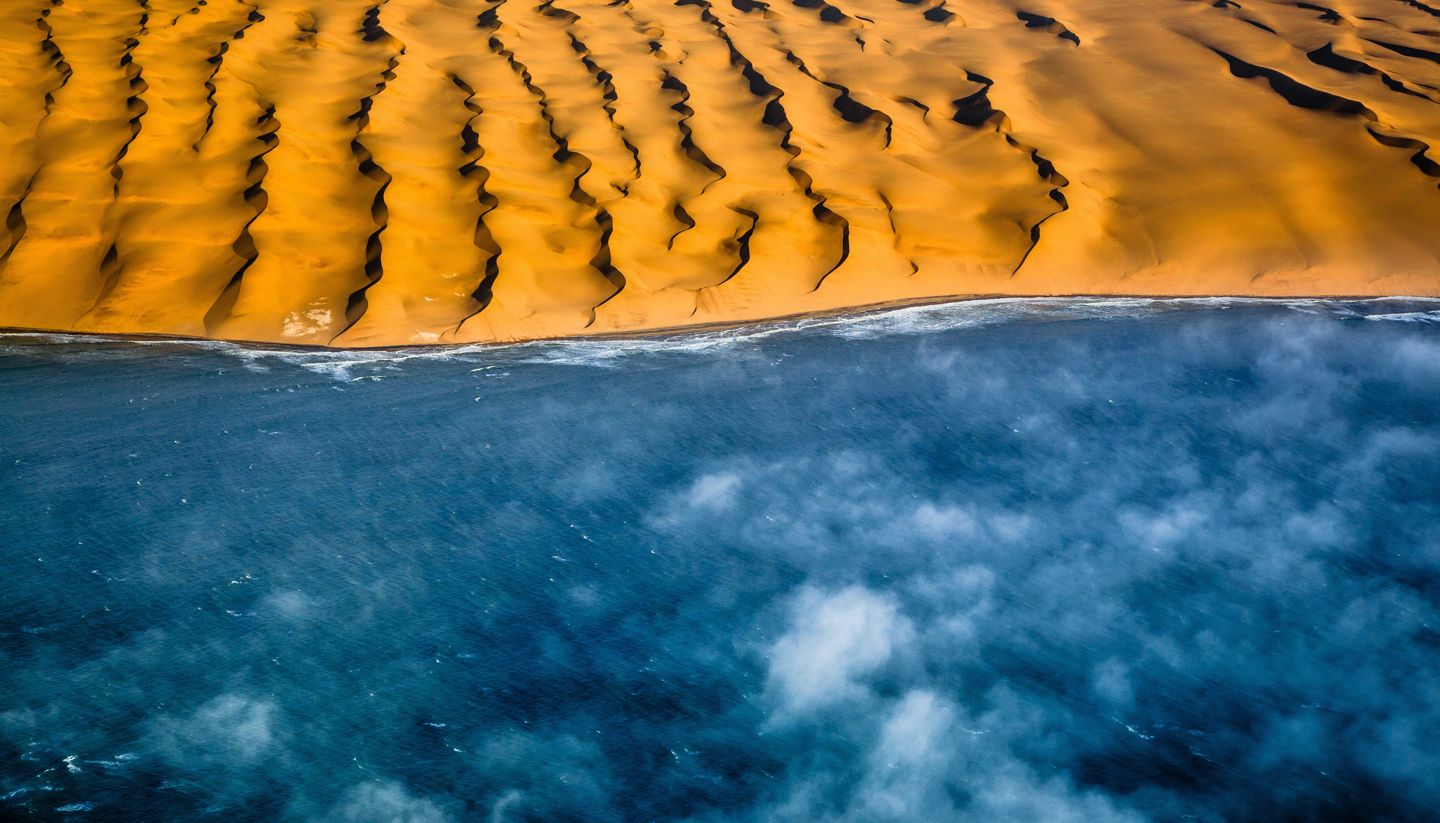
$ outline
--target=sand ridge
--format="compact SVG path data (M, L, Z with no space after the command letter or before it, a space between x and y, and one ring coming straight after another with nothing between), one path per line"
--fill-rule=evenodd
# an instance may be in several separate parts
M1320 4L1256 0L1111 0L1080 4L1030 0L373 0L11 0L0 15L0 326L351 346L510 340L738 321L948 295L1148 294L1321 295L1440 295L1440 9L1419 0L1353 0Z

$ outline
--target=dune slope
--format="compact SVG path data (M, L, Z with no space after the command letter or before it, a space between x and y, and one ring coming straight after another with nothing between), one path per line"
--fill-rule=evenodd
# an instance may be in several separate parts
M0 18L0 326L122 333L157 333L342 346L511 340L744 320L893 301L980 294L1440 295L1440 8L1418 0L1330 0L1326 4L1248 0L783 0L95 0L9 0Z

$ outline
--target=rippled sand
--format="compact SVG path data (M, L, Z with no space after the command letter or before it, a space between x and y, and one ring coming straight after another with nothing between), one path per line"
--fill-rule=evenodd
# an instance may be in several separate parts
M903 0L563 0L538 4L476 0L6 0L0 25L0 326L349 345L507 340L744 320L892 301L984 294L1440 295L1440 93L1440 9L1417 0L1302 3L1170 0L1107 2Z

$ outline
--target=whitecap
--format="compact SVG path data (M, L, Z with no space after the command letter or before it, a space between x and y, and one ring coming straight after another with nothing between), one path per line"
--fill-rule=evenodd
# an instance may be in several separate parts
M1364 319L1370 321L1380 321L1414 323L1440 323L1440 309L1430 311L1418 311L1372 314L1364 315Z

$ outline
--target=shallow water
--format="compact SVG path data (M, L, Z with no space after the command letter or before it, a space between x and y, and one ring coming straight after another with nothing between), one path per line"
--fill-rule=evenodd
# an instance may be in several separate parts
M0 346L0 817L270 820L1141 820L1428 819L1440 798L1440 303L1326 301L984 301L658 339L529 344L500 348L340 353L253 350L231 345L5 335Z

